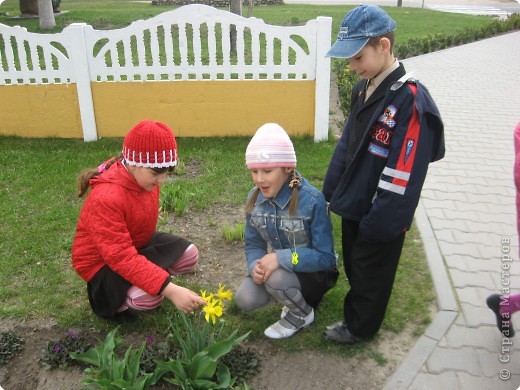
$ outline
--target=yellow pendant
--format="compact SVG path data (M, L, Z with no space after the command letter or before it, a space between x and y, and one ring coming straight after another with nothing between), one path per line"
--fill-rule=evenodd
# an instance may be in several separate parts
M293 252L292 255L292 263L293 265L297 265L299 261L297 252Z

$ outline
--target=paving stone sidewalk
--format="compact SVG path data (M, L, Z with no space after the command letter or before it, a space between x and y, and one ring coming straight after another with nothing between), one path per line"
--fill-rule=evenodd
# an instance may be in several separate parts
M494 314L486 307L485 298L510 286L512 293L520 291L520 266L516 228L515 191L513 179L514 150L513 145L513 128L520 119L520 31L445 50L404 60L405 67L427 86L438 105L445 124L446 158L430 166L416 218L422 236L437 294L439 311L431 325L387 383L385 389L416 389L510 390L520 388L520 338L503 338L496 328ZM520 332L520 312L512 318Z

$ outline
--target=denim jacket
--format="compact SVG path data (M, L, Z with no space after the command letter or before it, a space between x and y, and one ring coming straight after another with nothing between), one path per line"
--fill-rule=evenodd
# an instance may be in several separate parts
M280 266L287 270L295 272L312 272L330 270L336 266L332 228L329 212L323 194L302 178L302 185L299 191L299 202L296 215L288 217L291 191L288 180L274 199L268 199L260 192L252 213L246 213L245 244L245 251L249 274L251 274L256 262L268 253L268 245L275 252ZM256 186L249 192L248 199L255 192ZM297 252L297 260L293 259L293 252Z

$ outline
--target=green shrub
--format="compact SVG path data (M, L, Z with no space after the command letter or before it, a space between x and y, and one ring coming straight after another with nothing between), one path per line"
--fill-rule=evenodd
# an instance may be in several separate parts
M247 348L245 348L240 345L236 345L229 353L221 357L221 362L228 367L232 376L236 378L236 384L240 385L245 383L249 379L256 375L259 371L260 367L260 359L257 352Z
M354 87L361 78L355 73L349 71L348 66L348 60L340 59L336 59L333 63L333 68L337 75L337 79L338 91L340 99L340 107L345 116L347 116L350 110L350 105L352 93Z
M513 30L520 29L520 14L517 13L513 14L507 19L503 22L502 23L496 22L500 25L498 26L501 27L506 30L502 30L504 31L508 31Z
M180 352L176 346L168 341L156 341L153 336L148 336L139 362L141 374L154 372L157 368L157 361L165 361L177 358Z
M91 365L83 371L87 376L82 382L95 388L116 390L119 389L128 389L143 390L155 384L160 380L162 373L158 367L153 373L141 373L140 361L146 345L144 342L139 349L129 347L121 359L116 352L117 347L123 344L123 339L116 337L118 326L109 333L104 341L102 341L96 346L83 353L77 353L71 352L70 356L74 359Z
M45 349L43 349L41 357L39 358L39 362L45 369L62 368L66 368L72 363L78 363L79 361L73 359L70 355L71 352L81 354L91 347L91 344L86 339L72 331L68 331L64 339L54 339L49 341Z
M295 16L296 17L292 17L291 20L291 25L299 25L301 22L299 18Z
M24 341L17 334L12 331L8 331L0 333L0 364L6 364L23 349Z

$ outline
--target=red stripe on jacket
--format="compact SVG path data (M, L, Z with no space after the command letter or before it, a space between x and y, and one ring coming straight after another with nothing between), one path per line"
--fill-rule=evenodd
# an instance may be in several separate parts
M411 173L415 157L420 130L420 125L418 113L415 103L415 97L417 90L416 85L408 84L408 87L412 90L414 97L414 101L412 114L401 150L396 168L396 170L404 172ZM392 181L393 184L405 187L407 186L408 180L394 178ZM412 139L414 143L410 154L406 156L408 142Z

